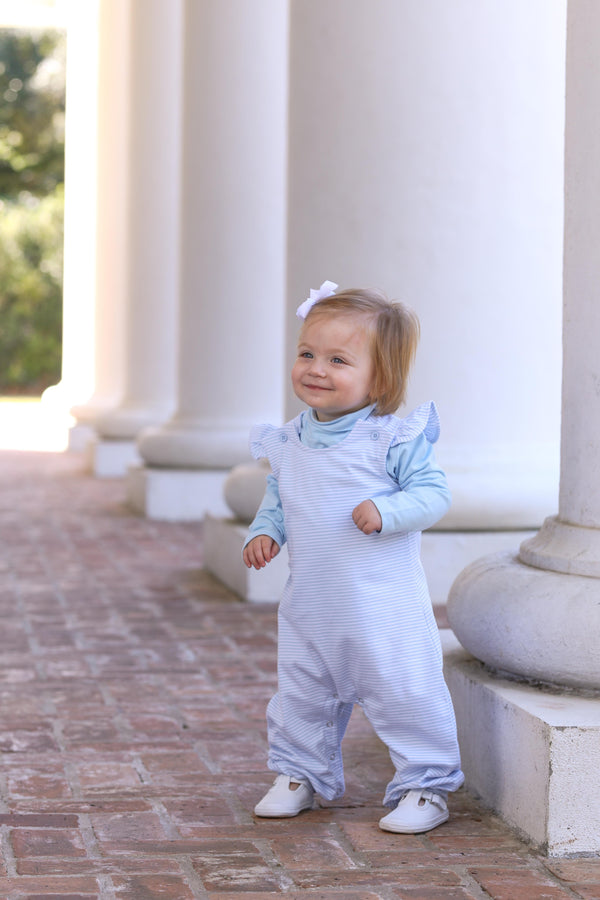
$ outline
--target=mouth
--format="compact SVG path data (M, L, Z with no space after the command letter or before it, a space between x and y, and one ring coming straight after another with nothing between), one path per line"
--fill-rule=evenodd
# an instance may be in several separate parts
M304 384L303 387L310 391L328 391L332 389L322 385L308 384Z

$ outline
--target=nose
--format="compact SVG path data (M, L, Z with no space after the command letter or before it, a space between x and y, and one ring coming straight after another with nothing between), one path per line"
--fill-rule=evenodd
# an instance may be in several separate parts
M310 361L309 372L312 375L319 377L323 377L325 373L324 366L321 360L314 356Z

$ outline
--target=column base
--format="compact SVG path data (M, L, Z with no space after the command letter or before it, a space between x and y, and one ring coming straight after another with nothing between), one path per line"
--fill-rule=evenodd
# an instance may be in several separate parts
M95 422L95 426L101 438L112 441L119 440L135 440L145 430L156 426L167 418L170 412L170 407L166 404L150 406L121 405L98 416Z
M524 542L520 547L519 558L525 564L549 571L589 577L600 578L600 528L579 526L562 521L556 516L546 518L539 532L532 538Z
M478 661L461 649L446 655L445 672L456 713L466 787L520 832L550 856L577 856L596 855L600 849L600 696L570 691L545 690L494 676Z
M479 558L462 571L453 584L448 599L448 616L450 624L463 647L494 670L508 673L526 680L563 685L577 689L590 689L600 692L600 657L595 636L600 633L600 579L545 570L523 564L513 551L497 553Z
M121 478L125 476L129 467L141 463L135 441L129 440L110 440L97 438L89 443L86 449L88 457L88 467L97 478Z
M205 568L214 575L230 589L244 600L252 602L279 602L289 574L287 548L285 544L276 558L263 569L259 571L247 568L242 559L242 550L248 529L247 525L234 519L223 519L207 514L204 521Z
M135 464L128 469L126 480L127 501L131 507L150 519L166 521L201 521L208 512L218 517L229 513L223 498L223 485L229 471L225 470L160 469Z
M511 550L522 541L532 536L535 531L440 531L433 529L422 534L421 549L421 557L428 583L431 598L434 605L442 605L446 604L450 589L455 579L462 570L476 559L483 555Z
M96 437L96 430L91 426L86 424L78 423L69 428L67 442L67 450L71 452L82 453L87 451L90 444Z

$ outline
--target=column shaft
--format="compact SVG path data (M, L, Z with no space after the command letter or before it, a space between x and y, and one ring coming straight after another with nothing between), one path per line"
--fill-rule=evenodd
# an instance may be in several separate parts
M72 411L78 422L93 425L97 417L114 405L122 394L124 370L124 318L126 306L126 201L127 193L126 170L126 152L130 111L128 91L123 89L129 80L130 0L100 0L98 27L97 165L96 176L96 253L94 313L94 392L85 403L75 406Z
M62 354L61 382L44 392L44 398L65 409L85 402L91 395L94 385L94 319L96 248L96 188L97 142L97 108L94 100L97 94L98 60L98 30L99 0L90 0L84 4L73 4L69 10L66 79L64 248Z
M562 418L559 506L558 516L549 517L538 534L520 546L520 557L523 562L542 569L576 575L600 577L600 417L597 413L600 393L600 261L598 253L600 242L600 122L596 113L600 100L600 7L589 0L578 0L569 6L567 55L567 97L565 163L565 212Z
M182 9L180 0L130 0L129 44L127 48L129 77L120 89L129 96L128 138L125 159L125 232L123 236L126 252L124 301L125 305L124 335L125 355L122 394L118 405L100 417L95 425L102 438L134 440L141 429L164 420L173 410L175 402L177 313L178 309L179 191L181 100Z
M236 0L189 0L185 5L185 46L183 138L183 179L181 237L181 319L179 341L179 388L177 413L163 428L147 430L138 441L141 455L150 466L224 469L247 457L248 427L259 418L281 418L282 394L284 246L285 234L285 115L287 48L287 8L277 0L267 0L259 5Z
M362 0L300 0L292 3L291 34L289 236L288 294L290 310L326 277L346 286L377 286L414 306L422 322L422 339L409 392L409 406L434 398L440 407L443 428L438 454L451 479L454 503L441 528L463 530L512 530L538 527L556 497L558 478L562 219L564 4L544 0L474 3L428 0L415 4L376 0L367 6ZM288 360L293 359L298 327L289 316ZM288 390L288 414L295 412L298 404Z
M548 518L537 535L521 545L519 554L498 554L480 559L462 572L452 587L448 603L448 619L460 641L473 657L447 659L446 671L455 706L467 785L552 856L597 854L600 850L600 805L595 801L600 791L600 657L597 637L600 632L600 493L599 478L600 418L598 414L600 323L598 300L598 240L600 236L600 148L598 114L600 103L600 7L592 0L570 0L568 5L566 103L563 407L559 516ZM554 683L551 692L539 681Z
M564 343L561 470L559 517L565 522L589 528L600 528L600 416L597 411L600 392L600 219L600 118L598 111L600 100L600 6L592 0L578 0L569 9L569 47L567 77L568 98L566 128L565 208Z
M600 690L600 660L596 637L600 630L600 493L599 481L600 417L597 410L600 379L600 325L597 246L600 233L600 131L596 111L600 103L600 8L590 0L569 2L567 38L565 197L563 421L559 515L548 518L539 532L521 545L519 555L484 557L462 572L451 590L448 609L450 622L463 646L489 665L529 678Z

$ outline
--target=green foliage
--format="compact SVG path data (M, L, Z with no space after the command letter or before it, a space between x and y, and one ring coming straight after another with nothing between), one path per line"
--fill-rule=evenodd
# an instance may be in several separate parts
M0 250L0 390L5 393L30 392L39 393L60 379L61 367L62 293L63 203L63 187L59 187L40 201L30 195L27 203L0 202L1 231Z
M51 192L64 177L65 61L65 37L60 31L33 32L0 28L0 137L0 197L16 199L23 189L38 196Z
M65 37L60 31L32 31L0 29L0 393L38 393L60 379L61 361L64 145L65 82Z

